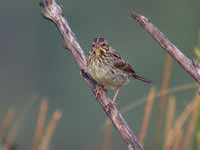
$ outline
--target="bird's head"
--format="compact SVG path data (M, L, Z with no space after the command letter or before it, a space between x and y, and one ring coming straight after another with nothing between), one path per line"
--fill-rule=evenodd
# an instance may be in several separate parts
M94 38L92 45L92 51L97 57L101 55L104 55L109 49L109 45L107 41L102 37L96 37L98 38Z

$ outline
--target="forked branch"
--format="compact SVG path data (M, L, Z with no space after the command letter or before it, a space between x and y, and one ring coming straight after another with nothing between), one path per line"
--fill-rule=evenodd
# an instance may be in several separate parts
M63 38L65 48L69 49L80 68L82 77L84 78L87 84L90 88L95 95L95 88L99 86L91 77L87 72L86 57L83 50L82 49L70 27L67 21L63 16L63 13L61 7L54 1L56 0L43 0L41 4L43 8L42 12L44 16L54 23L55 23L61 34ZM138 141L135 135L130 128L116 107L116 106L110 108L110 111L106 111L107 105L110 101L110 99L107 95L105 91L103 91L99 97L101 99L97 101L101 104L101 105L106 114L110 119L113 124L120 134L122 138L127 145L129 150L142 150L143 148L141 144Z
M136 20L137 23L147 32L151 35L153 39L159 43L159 45L171 55L173 59L175 59L186 72L194 79L199 83L200 83L200 67L199 63L195 60L191 60L182 53L173 43L169 41L163 33L159 31L159 29L150 22L148 18L146 18L146 17L136 13L137 12L132 12L131 17Z

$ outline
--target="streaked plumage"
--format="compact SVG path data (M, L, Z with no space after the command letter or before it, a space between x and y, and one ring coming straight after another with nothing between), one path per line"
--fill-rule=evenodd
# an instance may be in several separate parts
M136 79L144 81L144 82L151 83L151 82L136 74L131 65L124 61L118 52L110 47L107 41L102 37L99 37L95 38L92 44L92 47L87 58L87 62L88 70L90 74L93 78L94 79L106 89L113 88L116 92L116 93L113 100L114 102L119 91L119 88L129 82L129 79Z

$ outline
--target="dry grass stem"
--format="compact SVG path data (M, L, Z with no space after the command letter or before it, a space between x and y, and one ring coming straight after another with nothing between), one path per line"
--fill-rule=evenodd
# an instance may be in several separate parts
M170 97L169 100L168 108L167 112L166 123L165 132L165 136L164 140L165 138L164 145L164 150L170 150L171 142L173 134L173 133L169 131L171 131L173 127L173 123L175 110L175 103L176 105L175 101L175 97Z
M188 150L191 149L193 136L195 129L196 124L198 117L199 110L200 106L200 96L197 95L196 97L196 101L197 103L195 109L193 111L192 116L190 121L186 132L184 136L183 147L184 150Z
M2 123L2 127L0 129L0 143L2 143L5 138L6 138L8 130L11 125L11 121L12 122L14 117L14 113L13 110L9 109L6 115L5 116L5 117Z
M104 140L102 148L102 150L111 150L111 146L112 132L112 126L111 122L109 123L108 124L105 128L104 131Z
M8 138L7 136L5 147L4 145L4 150L11 150L11 147L13 147L14 143L17 133L17 128L14 127L10 132Z
M46 115L48 108L48 104L46 100L42 100L40 106L40 110L39 110L37 123L34 137L33 145L32 149L35 150L37 150L43 135L44 131L46 116Z
M196 98L186 106L186 107L179 117L176 121L175 123L175 127L174 129L175 131L182 127L190 114L197 108L199 104L200 96L197 94Z
M171 146L173 143L175 146L176 139L178 135L179 137L180 132L183 133L183 131L182 130L185 123L188 118L192 113L195 109L196 110L199 105L200 96L197 93L197 95L193 101L189 103L181 114L175 122L175 126L174 127L170 132L171 135L173 135L171 138L171 144L170 142Z
M167 98L166 91L168 91L170 78L171 74L172 66L172 59L170 55L168 54L166 54L166 56L164 66L163 76L162 81L160 95L161 93L160 100L161 106L161 110L162 110L166 103Z
M40 145L38 149L41 150L49 150L49 147L53 134L58 123L61 118L62 114L62 112L58 111L54 112L54 113L51 120L50 121L46 129L44 134Z
M178 130L174 136L175 137L174 140L174 144L172 149L175 150L181 150L181 146L183 135L183 129L179 129L181 130Z
M164 66L163 76L162 80L160 94L163 96L160 96L160 106L158 114L158 117L156 125L158 130L156 138L156 143L158 144L160 141L161 130L163 118L163 114L165 109L164 109L166 104L167 96L168 95L164 94L169 88L169 84L170 78L172 67L172 59L170 55L166 54Z
M153 105L156 93L156 91L154 87L152 87L149 92L147 99L147 101L145 109L144 116L141 129L139 133L139 140L141 144L144 144L144 140L147 133L147 132L149 121L150 118Z
M154 97L156 98L160 98L162 96L166 95L170 95L180 92L185 92L189 90L196 89L198 87L197 84L191 83L189 83L187 84L180 85L172 88L167 89L165 92L164 91L162 95L161 92L157 92L156 96ZM146 102L147 98L146 98L147 96L144 97L136 100L136 102L131 102L133 103L128 104L122 108L121 112L124 113L130 112L128 111L135 109L133 108L138 107L142 105Z
M160 137L162 130L161 132L163 118L163 114L165 109L164 109L166 104L167 96L168 95L164 94L169 88L169 84L171 72L172 65L172 61L171 57L167 54L166 54L164 66L163 76L161 85L160 96L161 94L160 99L160 106L159 108L157 121L156 125L157 131L156 140L156 144L159 144L160 142L161 137Z
M20 114L12 125L12 127L9 132L7 137L6 138L6 146L7 148L8 146L9 150L11 149L9 148L13 146L17 135L22 123L24 120L26 116L33 105L36 99L36 98L34 95L29 102L28 100L28 103L25 105Z
M197 150L200 150L200 132L198 132L196 139L197 146Z
M186 131L185 136L184 134L183 149L186 150L190 150L192 146L192 142L193 136L195 129L196 123L198 116L198 111L197 109L193 111L192 117L187 130Z

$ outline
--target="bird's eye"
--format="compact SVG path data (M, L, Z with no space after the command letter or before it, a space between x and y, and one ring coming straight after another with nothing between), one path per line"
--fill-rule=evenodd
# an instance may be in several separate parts
M105 47L106 45L107 44L103 43L102 46Z

